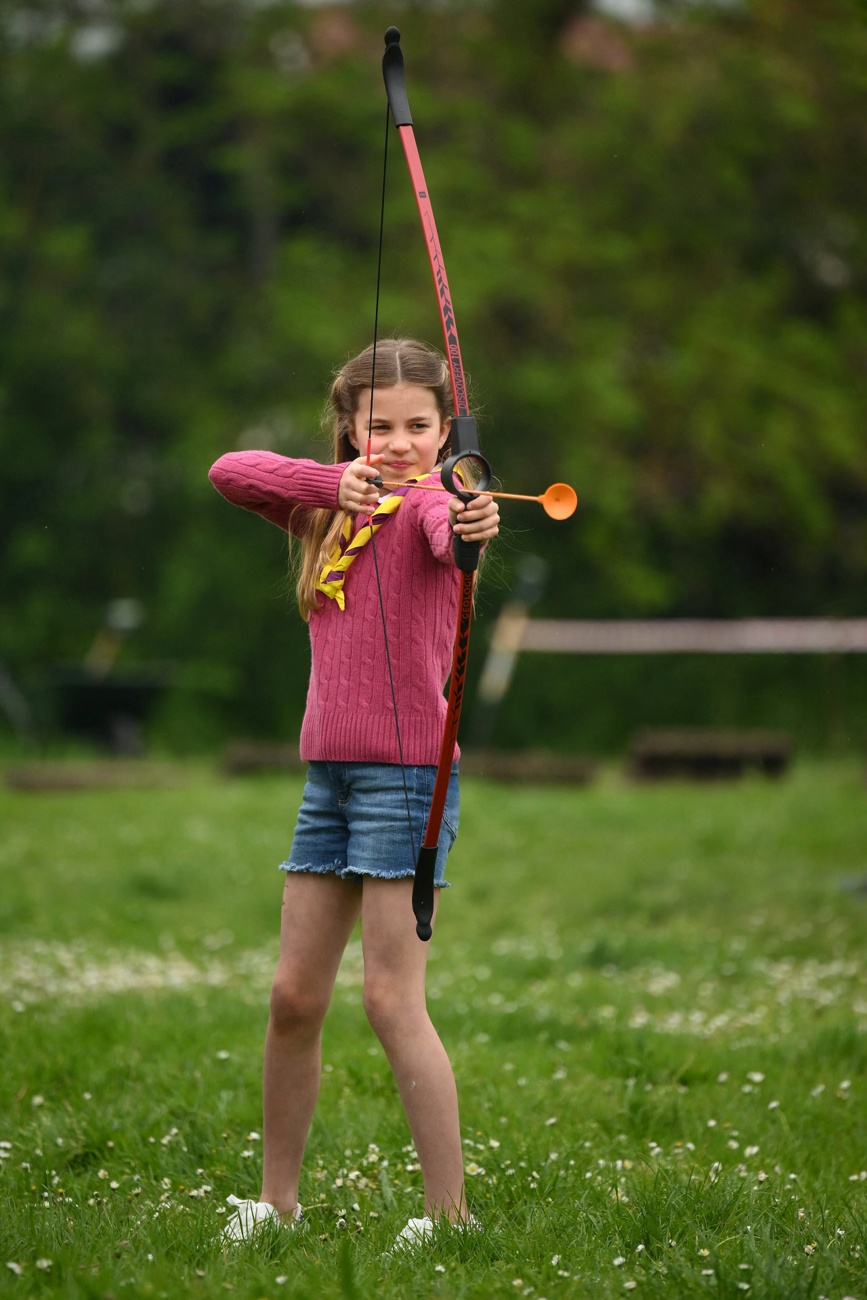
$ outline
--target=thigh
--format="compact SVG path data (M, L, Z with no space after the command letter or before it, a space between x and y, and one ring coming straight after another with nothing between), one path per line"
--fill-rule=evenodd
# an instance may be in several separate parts
M406 997L424 1000L424 987L426 967L430 945L418 939L412 907L413 879L388 880L369 877L364 880L362 894L362 937L365 985L386 983ZM434 920L439 893L435 893Z
M286 876L283 894L278 975L296 985L323 993L332 988L344 949L361 911L361 892L356 884L332 875L293 873Z

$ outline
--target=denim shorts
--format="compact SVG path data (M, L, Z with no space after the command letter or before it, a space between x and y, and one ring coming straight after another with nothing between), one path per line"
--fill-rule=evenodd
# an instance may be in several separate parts
M290 853L279 869L289 872L329 873L361 883L363 876L394 879L413 876L418 850L423 840L437 767L424 765L401 767L397 764L315 761L310 763ZM439 841L434 883L438 887L448 887L444 877L447 856L457 837L459 817L459 780L456 762L451 772Z

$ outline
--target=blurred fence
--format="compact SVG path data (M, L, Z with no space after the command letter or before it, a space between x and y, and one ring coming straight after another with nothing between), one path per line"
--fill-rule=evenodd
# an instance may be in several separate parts
M810 619L780 618L728 620L554 620L530 618L527 603L516 599L503 607L492 631L487 656L481 672L471 730L473 744L487 746L494 735L503 701L509 691L520 657L534 653L582 657L602 664L611 657L626 666L630 657L727 656L785 656L793 663L796 656L823 657L833 670L812 708L823 716L827 738L842 738L850 721L860 736L860 705L851 719L843 683L833 665L842 663L842 657L867 654L867 619ZM692 673L686 682L680 675L675 682L669 670L659 675L654 704L645 702L648 682L624 691L623 675L608 673L609 681L597 681L598 673L583 675L580 710L586 731L588 711L599 708L601 698L620 698L621 723L610 732L622 731L624 740L637 728L648 725L686 724L701 692ZM571 674L558 673L559 729L564 731L568 717L562 706L563 699L579 699ZM779 689L817 695L804 682ZM781 720L789 710L778 708L775 725L794 725ZM678 706L675 699L684 691L689 698ZM729 695L738 695L736 684L730 684ZM636 708L636 694L642 698L642 708ZM744 725L730 718L725 725Z
M785 618L729 620L532 620L524 618L510 628L507 640L518 651L579 654L735 654L739 653L808 654L867 653L867 619L791 619Z

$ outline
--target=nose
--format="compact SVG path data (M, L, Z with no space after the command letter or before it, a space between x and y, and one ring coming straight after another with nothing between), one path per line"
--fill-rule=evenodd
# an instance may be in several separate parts
M391 432L389 440L389 445L392 450L407 450L411 444L408 432L403 426L395 426Z

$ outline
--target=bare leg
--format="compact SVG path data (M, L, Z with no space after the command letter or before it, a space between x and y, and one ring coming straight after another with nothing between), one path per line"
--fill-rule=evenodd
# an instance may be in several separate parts
M366 878L363 885L362 936L364 955L364 1001L366 1013L386 1053L396 1081L422 1169L425 1191L425 1210L432 1217L444 1215L454 1223L467 1219L457 1095L453 1072L448 1057L427 1012L424 987L428 947L416 935L411 904L412 881Z
M266 1037L263 1076L263 1182L261 1200L274 1205L281 1214L290 1214L297 1206L301 1164L319 1089L321 1065L321 1031L343 950L361 909L361 891L356 884L328 875L289 873L285 883L282 912L280 953L272 990L270 1016Z

